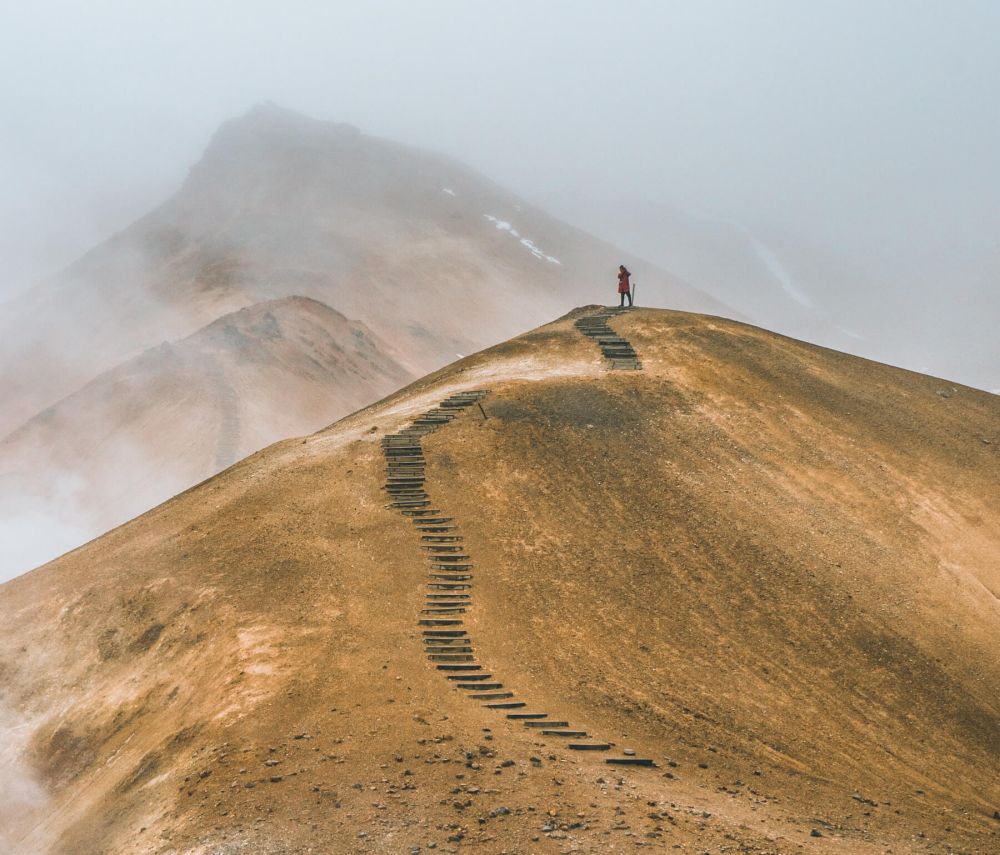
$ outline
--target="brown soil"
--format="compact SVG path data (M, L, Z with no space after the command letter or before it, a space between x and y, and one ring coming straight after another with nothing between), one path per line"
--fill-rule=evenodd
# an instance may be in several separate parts
M108 535L0 589L0 665L6 703L24 724L26 759L49 801L17 816L18 852L111 853L245 853L461 851L545 853L670 849L697 852L999 852L1000 630L999 398L707 316L639 309L611 321L639 352L643 372L609 372L569 317L449 367L316 435L274 445ZM482 662L529 705L658 763L657 769L615 770L463 696L423 656L418 625L427 568L416 531L386 503L381 439L457 390L489 389L483 403L425 438L429 493L460 526L476 565L473 609L464 616Z

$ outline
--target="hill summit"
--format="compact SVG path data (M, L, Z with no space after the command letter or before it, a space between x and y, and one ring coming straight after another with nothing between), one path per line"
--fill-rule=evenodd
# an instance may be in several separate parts
M40 796L17 809L14 852L252 852L483 850L604 852L636 846L753 853L929 851L996 852L1000 707L997 484L1000 398L812 346L720 318L644 309L621 313L587 308L449 366L311 436L275 444L83 548L0 588L0 666L26 777Z
M148 421L135 431L135 385L118 383L122 376L147 377L164 342L192 351L195 333L252 307L281 305L285 323L306 327L315 322L310 306L321 303L369 336L379 353L367 361L370 377L341 380L310 369L315 344L295 335L285 343L298 349L280 371L264 371L252 383L230 385L244 428L233 453L246 454L277 438L276 424L288 435L313 431L409 380L524 331L574 304L614 292L616 266L624 261L641 272L644 301L706 311L722 308L706 295L545 214L452 159L367 135L349 126L319 121L267 104L222 125L173 197L56 275L5 307L0 323L0 505L18 506L17 530L57 528L56 542L74 545L150 508L150 503L216 473L230 455L215 454L216 434L225 430L223 410L206 394L199 405L174 407L175 397L142 405ZM128 455L126 484L107 479L66 450L99 447ZM150 427L162 416L174 437L199 437L176 473L164 475L161 440ZM184 367L192 389L218 387L217 359L189 360ZM4 459L4 448L39 450L23 460ZM75 496L85 493L88 512L80 517ZM346 337L337 346L351 352L354 342Z

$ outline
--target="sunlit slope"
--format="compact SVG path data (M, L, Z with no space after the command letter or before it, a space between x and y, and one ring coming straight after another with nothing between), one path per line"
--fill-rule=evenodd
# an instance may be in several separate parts
M629 732L664 733L697 749L709 742L759 762L772 762L860 787L898 783L975 798L990 791L1000 740L1000 663L995 654L1000 628L1000 513L997 506L999 398L722 322L666 313L640 313L617 322L642 356L645 373L528 384L495 392L485 424L467 420L427 442L453 495L478 512L465 525L485 566L481 587L492 603L483 613L497 629L496 654L525 664L526 677L555 687L552 697L571 697L596 715L627 715Z
M0 588L0 660L9 706L24 722L25 759L51 796L44 812L20 814L23 852L53 842L57 851L161 852L229 846L235 851L409 851L409 847L481 842L519 852L606 851L642 840L652 846L743 847L746 852L843 851L996 851L1000 709L997 484L1000 399L709 317L641 310L612 319L643 361L641 372L610 372L569 318L455 364L308 439L280 443L58 561ZM463 696L423 656L418 625L428 567L413 528L387 504L380 439L463 388L490 390L483 403L426 437L427 488L436 506L459 523L475 562L474 606L464 617L480 660L531 706L657 761L659 768L622 774Z

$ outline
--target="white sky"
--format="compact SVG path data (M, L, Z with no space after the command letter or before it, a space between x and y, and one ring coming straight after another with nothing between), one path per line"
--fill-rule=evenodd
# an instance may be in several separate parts
M849 254L997 256L1000 231L1000 2L894 0L781 2L540 0L496 2L300 2L145 0L141 2L0 2L0 295L66 263L158 202L178 184L218 123L265 99L323 118L351 122L363 130L452 153L508 187L587 227L605 228L649 201L791 233Z

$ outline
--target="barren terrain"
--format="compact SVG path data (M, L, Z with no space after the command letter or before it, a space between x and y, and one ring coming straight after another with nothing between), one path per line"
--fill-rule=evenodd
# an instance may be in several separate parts
M573 326L591 307L448 367L318 433L274 445L82 548L0 588L0 677L26 794L3 814L9 848L24 853L566 852L654 850L769 853L997 852L1000 848L1000 661L1000 515L997 511L999 397L808 345L717 317L640 309L611 319L642 359L642 371L608 371L596 346ZM462 617L482 663L528 705L658 764L653 768L619 769L467 697L423 654L419 623L428 569L419 534L386 497L382 441L449 395L484 389L484 400L423 439L427 492L459 527L473 561L473 606Z

